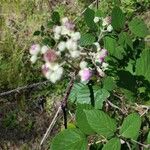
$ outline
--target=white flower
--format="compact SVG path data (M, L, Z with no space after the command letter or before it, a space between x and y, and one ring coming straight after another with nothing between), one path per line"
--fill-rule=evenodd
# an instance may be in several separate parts
M42 46L41 50L41 54L43 54L47 52L49 48L47 47L49 46L44 46L46 45Z
M66 43L64 42L60 42L58 45L58 50L60 51L64 51L66 48Z
M97 47L97 51L99 51L101 48L99 43L97 42L96 42L93 44Z
M76 51L70 51L70 54L72 58L76 58L80 56L80 51L74 50Z
M77 44L78 43L70 39L66 42L66 46L69 51L76 51L78 47Z
M73 32L71 36L72 40L77 41L81 38L81 36L80 32L75 32L74 34Z
M64 26L62 26L61 36L62 35L70 35L71 34L70 30L69 30Z
M55 40L59 40L61 36L58 34L54 34L54 38Z
M88 62L82 61L80 63L80 68L83 69L87 67L87 63Z
M62 20L62 24L64 24L70 20L66 17L65 17L63 18L62 18L61 22Z
M31 55L38 55L41 49L41 48L39 44L36 44L32 45L29 51Z
M111 32L113 29L112 25L108 25L107 30L109 32Z
M62 27L60 26L56 26L53 30L54 33L56 34L60 34L62 30Z
M58 68L51 73L50 77L50 81L53 83L54 83L59 80L60 80L61 77L63 73L63 69L64 68L60 67Z
M108 68L109 64L104 62L103 62L101 67L103 71L108 70Z
M37 60L37 58L38 60L37 55L32 55L30 59L31 63L33 63L34 64Z
M100 19L99 17L95 17L94 20L95 23L98 23Z

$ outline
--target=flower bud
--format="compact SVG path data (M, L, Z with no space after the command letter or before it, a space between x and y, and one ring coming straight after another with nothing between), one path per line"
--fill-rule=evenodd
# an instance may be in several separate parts
M87 67L87 63L88 62L82 61L80 63L80 68L83 69Z
M59 40L61 36L60 34L54 34L54 38L55 40Z
M97 23L101 20L100 19L99 17L95 17L94 20L95 23Z
M77 43L77 42L74 41L70 39L66 42L66 46L69 51L73 51L77 50L77 46L78 48Z
M105 76L105 74L102 69L98 68L97 69L97 70L100 76L103 77Z
M109 65L108 63L103 62L101 67L103 71L107 70Z
M32 45L29 51L31 55L38 55L41 49L41 48L39 44L36 44Z
M88 68L84 68L84 69L79 71L79 75L81 76L81 80L82 82L87 81L89 81L92 76L92 71Z
M73 41L77 41L80 40L81 36L80 32L74 32L76 33L72 33L71 37Z
M80 51L74 50L76 51L70 51L70 54L72 58L78 58L80 55Z
M60 51L64 51L66 48L66 43L64 42L60 42L58 45L58 50Z
M107 30L108 32L112 32L113 28L111 24L109 26L108 24Z
M32 55L30 59L31 63L34 64L37 60L37 55Z
M62 30L62 27L60 26L55 26L53 30L54 33L56 34L60 34Z
M66 17L63 17L65 18L61 18L63 19L61 20L63 25L70 20Z
M49 48L48 47L44 45L41 49L41 54L43 54L47 52Z

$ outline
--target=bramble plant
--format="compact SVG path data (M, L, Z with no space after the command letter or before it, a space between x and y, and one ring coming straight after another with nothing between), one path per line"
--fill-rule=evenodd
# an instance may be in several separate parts
M94 11L90 8L87 8L84 13L83 21L87 28L83 33L78 30L75 25L75 22L71 21L66 17L61 19L57 12L53 12L51 19L48 23L47 27L41 26L41 30L34 33L34 35L40 35L44 38L41 44L35 44L30 48L31 60L32 63L36 63L37 60L42 62L42 71L45 77L53 83L55 83L59 80L63 79L63 74L67 74L71 72L75 72L73 79L70 88L65 98L66 103L62 102L62 108L65 116L66 115L67 99L71 103L76 105L75 114L75 119L71 128L67 127L66 116L64 122L66 128L57 135L53 140L51 144L51 150L84 150L88 149L93 150L120 150L127 149L131 150L144 149L150 149L150 122L148 113L150 109L149 103L150 93L149 89L150 85L150 49L145 45L144 38L148 35L149 31L143 21L135 17L131 20L128 20L123 12L118 6L115 5L110 16L105 15L101 13L100 9Z

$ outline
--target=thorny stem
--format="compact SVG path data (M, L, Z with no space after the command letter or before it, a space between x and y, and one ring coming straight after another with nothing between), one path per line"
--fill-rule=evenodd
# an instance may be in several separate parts
M72 89L72 88L74 84L75 76L77 75L77 71L73 73L75 74L73 75L71 80L70 81L68 86L64 97L61 103L61 107L63 111L64 117L64 125L66 130L67 128L67 104L68 98Z

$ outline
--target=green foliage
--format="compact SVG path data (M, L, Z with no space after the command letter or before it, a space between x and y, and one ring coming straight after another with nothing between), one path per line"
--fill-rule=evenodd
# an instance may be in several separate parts
M97 133L102 136L107 137L113 136L115 131L116 131L117 127L116 125L116 121L108 116L107 114L102 111L96 110L84 110L84 111L86 115L87 120L92 129Z
M103 104L107 99L110 95L108 91L105 89L100 89L96 91L95 94L95 109L102 109L103 105Z
M106 143L102 149L103 150L120 150L121 148L121 146L120 139L116 138L112 138L112 139L107 142L109 143Z
M144 49L141 54L141 56L138 60L137 58L136 67L136 75L138 75L141 76L139 75L146 77L144 78L150 82L150 64L149 66L150 62L150 49Z
M86 115L84 111L85 110L91 110L92 109L91 105L86 105L88 104L79 105L78 103L76 113L76 121L77 127L79 127L81 131L88 135L92 134L93 133L94 133L93 129L91 127L88 123L88 121L86 117Z
M112 11L112 25L115 30L119 31L124 28L125 22L125 16L121 9L118 7L114 7Z
M141 119L139 115L135 113L128 115L124 120L120 130L120 133L123 137L128 138L134 139L136 140L139 134L139 132L141 125Z
M136 18L134 18L129 24L129 28L134 35L135 33L135 36L143 37L143 38L147 36L148 35L148 31L147 27L143 21Z
M81 39L80 40L80 44L81 46L85 46L92 45L95 41L95 36L89 33L82 35Z
M85 135L78 129L69 129L65 130L59 133L53 140L51 146L51 150L63 150L61 149L66 150L86 150L87 148L87 141Z

